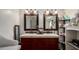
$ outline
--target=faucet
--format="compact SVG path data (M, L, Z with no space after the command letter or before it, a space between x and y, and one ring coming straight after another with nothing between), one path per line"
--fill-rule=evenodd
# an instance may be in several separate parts
M43 34L43 32L38 29L37 35L38 34Z

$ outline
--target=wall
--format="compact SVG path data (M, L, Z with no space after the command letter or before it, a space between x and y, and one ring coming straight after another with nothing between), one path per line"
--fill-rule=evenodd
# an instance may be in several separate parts
M13 27L14 25L18 25L19 23L19 10L15 10L11 9L13 10L8 9L10 10L4 9L5 10L1 9L0 10L0 35L6 37L4 38L13 39Z
M20 12L20 31L21 29L20 33L23 34L25 33L24 28L24 16L25 10L21 9ZM39 14L39 28L43 28L43 13L44 13L46 9L37 9ZM61 9L58 9L58 14L61 16L59 16L60 18L63 14L64 9L63 11L63 9L59 10ZM51 9L50 8L50 10L51 10Z
M77 9L65 9L64 12L65 10L65 15L67 15L71 17L71 18L75 17L76 14L79 10Z
M20 24L20 31L21 34L25 33L24 30L24 9L18 10L8 9L10 10L4 9L5 10L1 9L0 12L0 35L1 35L9 39L13 39L13 26L19 24ZM58 13L60 16L60 17L65 13L68 15L73 17L73 15L78 11L74 9L72 11L71 9L67 10L62 9L60 10L59 8ZM40 19L39 24L40 24L39 27L42 28L43 28L43 14L45 10L46 9L38 9L39 17L39 21ZM19 22L20 20L20 23Z

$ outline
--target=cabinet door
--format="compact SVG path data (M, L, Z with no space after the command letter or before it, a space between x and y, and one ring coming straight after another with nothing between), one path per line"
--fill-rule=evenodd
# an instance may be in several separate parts
M32 43L32 49L35 50L39 50L40 46L39 48L39 43L40 43L38 39L36 38L31 39L33 40Z
M33 48L39 50L46 50L47 48L47 40L43 39L45 38L41 39L43 38L37 38L39 39L34 39L33 42Z
M43 50L47 50L48 46L48 42L47 39L43 38L41 39L39 39L39 43L38 44L39 48Z
M28 49L26 50L31 50L32 48L32 40L24 38L22 38L21 41L21 49L23 50Z
M57 50L58 48L58 39L54 38L55 39L48 39L48 49Z

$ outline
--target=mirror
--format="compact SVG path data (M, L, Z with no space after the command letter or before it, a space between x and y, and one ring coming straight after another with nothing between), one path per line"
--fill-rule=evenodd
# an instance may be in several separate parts
M25 32L27 30L38 30L38 14L24 14L24 28Z
M53 15L54 14L45 15L44 13L44 30L57 30L58 28L58 15L57 14Z

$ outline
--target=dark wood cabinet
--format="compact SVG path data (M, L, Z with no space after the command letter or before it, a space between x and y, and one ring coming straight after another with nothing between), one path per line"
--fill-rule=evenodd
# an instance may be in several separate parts
M58 50L58 38L21 38L21 50Z

